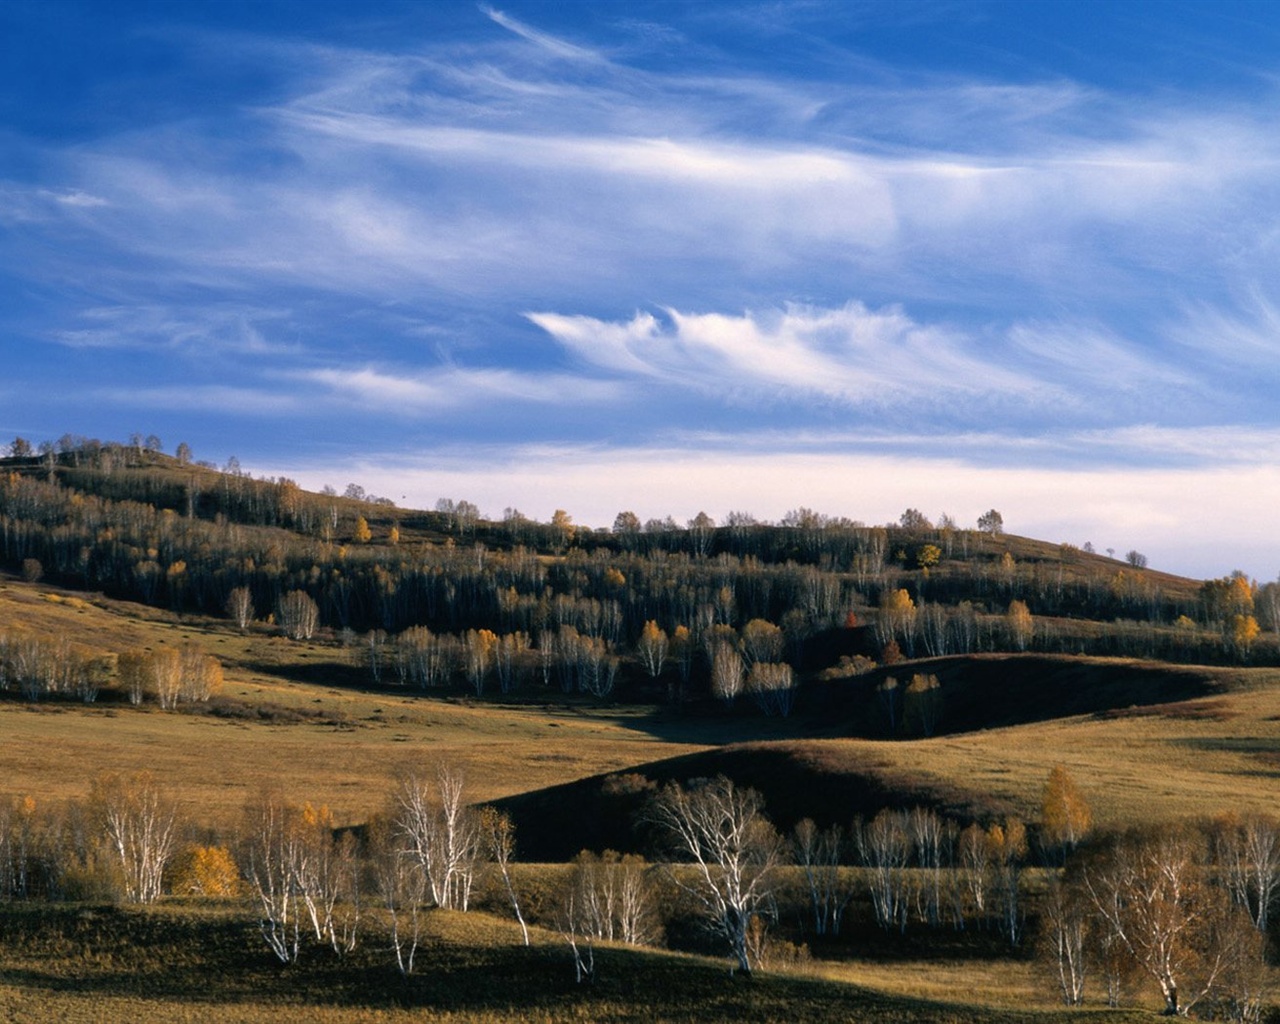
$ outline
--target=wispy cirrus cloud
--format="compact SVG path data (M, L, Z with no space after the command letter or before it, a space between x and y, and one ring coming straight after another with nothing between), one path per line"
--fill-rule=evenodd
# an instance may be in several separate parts
M305 33L209 27L181 14L162 33L171 77L144 84L106 73L90 106L79 96L53 131L29 133L6 125L0 203L0 281L5 329L17 340L6 369L19 423L84 415L82 395L117 412L131 403L179 425L189 411L222 425L289 412L320 443L338 445L355 430L371 450L390 436L419 448L504 435L545 442L539 471L507 478L556 491L566 449L590 448L583 480L625 449L617 470L659 479L635 453L640 439L681 469L683 487L719 480L715 459L749 476L756 465L736 450L756 446L772 487L795 455L822 504L821 476L847 470L963 489L962 472L939 469L943 452L1011 501L1031 485L1063 497L1047 473L1159 466L1186 482L1221 465L1262 474L1253 453L1274 453L1280 338L1280 92L1265 60L1246 85L1173 77L1109 71L1054 33L1001 36L1003 14L887 5L836 14L827 4L734 7L551 8L512 1L488 8L432 7L355 22L330 9ZM1203 53L1201 30L1162 38ZM1021 474L1007 491L994 472L1003 458Z
M433 371L401 375L365 366L358 368L329 368L301 371L291 375L297 379L321 386L331 398L392 415L412 418L454 412L495 402L544 405L566 402L600 404L616 402L622 390L618 384L563 375L524 374L502 369L443 367Z
M278 388L239 387L219 384L188 384L175 385L115 387L91 388L87 393L92 399L105 404L132 410L185 411L194 410L218 419L248 417L253 419L295 417L309 409L303 396L281 392Z
M487 5L481 5L480 10L495 23L530 43L554 58L576 61L598 62L602 59L596 51L570 43L549 33L541 32L504 12Z
M81 310L78 326L53 332L51 336L54 341L69 348L94 349L193 350L203 358L215 353L259 356L295 354L302 351L302 345L269 337L272 326L288 322L288 310L272 310L222 303L195 309L166 306L108 306Z
M873 311L860 302L833 309L797 306L732 315L666 310L662 316L640 311L629 320L611 321L580 315L534 312L525 315L584 364L626 378L717 395L802 403L818 397L858 408L910 410L920 423L980 414L1006 427L1024 423L1030 410L1046 430L1094 420L1112 423L1170 414L1165 404L1177 399L1176 421L1195 409L1203 413L1222 393L1219 385L1169 363L1165 355L1091 323L1023 323L996 336L975 334L953 326L918 323L897 306Z

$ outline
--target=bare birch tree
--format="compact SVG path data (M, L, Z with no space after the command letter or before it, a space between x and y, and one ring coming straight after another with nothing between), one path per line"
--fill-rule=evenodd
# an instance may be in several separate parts
M488 851L501 875L506 893L522 932L525 947L530 945L529 932L510 873L510 863L515 853L515 827L509 815L491 807L482 809L480 826Z
M176 847L178 824L176 805L146 771L128 776L105 774L95 779L91 792L90 803L100 820L109 844L119 863L127 899L133 902L152 903L162 894L164 870Z
M395 798L394 822L404 850L418 861L425 874L432 901L440 907L465 911L468 907L481 846L481 835L477 813L464 803L464 777L460 769L440 763L430 778L411 773L400 779Z
M849 876L841 871L842 834L838 824L821 831L810 818L799 821L792 834L791 843L795 862L802 868L809 896L815 934L819 936L834 935L839 933L843 913L852 895L852 889L847 880Z
M248 624L252 621L255 611L250 590L245 585L231 589L224 607L228 615L236 624L238 629L242 632L246 631Z
M696 901L713 930L726 941L738 969L749 974L748 929L772 893L772 873L782 857L782 842L764 813L762 797L754 790L739 788L723 774L713 779L692 780L686 788L670 783L652 805L652 818L665 832L677 851L693 859L692 878L678 867L671 875L677 886Z

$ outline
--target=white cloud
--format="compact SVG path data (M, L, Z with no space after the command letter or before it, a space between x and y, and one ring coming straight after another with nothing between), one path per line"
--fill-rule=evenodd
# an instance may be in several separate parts
M362 407L400 417L420 417L469 408L479 408L498 402L541 404L563 403L590 404L614 402L621 393L619 385L554 374L529 374L503 369L444 367L432 372L409 374L391 373L371 367L356 368L330 368L293 372L290 376L297 380L320 385L332 395Z
M109 206L109 201L101 197L77 190L63 193L50 192L46 190L40 190L39 194L65 206L81 208L91 208Z
M215 352L242 355L276 355L296 353L301 349L297 344L278 341L272 337L290 317L287 310L219 303L207 306L176 307L161 305L91 307L81 311L79 317L80 326L53 332L51 338L58 343L74 349L129 349L176 350L206 358Z
M922 402L932 409L960 399L994 401L1016 408L1049 405L1073 416L1108 405L1117 392L1141 393L1148 409L1153 395L1197 390L1197 382L1140 347L1087 325L1015 325L1004 338L974 335L945 325L922 325L896 306L874 311L856 301L834 309L792 305L783 310L751 311L738 315L666 311L666 321L642 311L627 321L607 321L585 316L532 311L526 317L586 364L624 376L659 380L668 385L724 395L742 391L795 397L816 396L853 405L896 406Z
M300 396L273 390L222 385L176 384L164 386L110 387L92 389L92 396L98 400L130 409L177 411L229 416L270 417L295 416L308 410L307 404Z
M597 62L601 59L595 51L579 46L538 30L494 8L482 5L479 9L495 23L538 47L557 58L579 61Z

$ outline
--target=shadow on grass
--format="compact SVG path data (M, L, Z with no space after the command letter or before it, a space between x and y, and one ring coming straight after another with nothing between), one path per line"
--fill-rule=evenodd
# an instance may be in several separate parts
M252 1006L255 1012L297 1013L307 1006L346 1007L354 1011L399 1009L444 1012L488 1020L539 1019L620 1022L786 1020L801 1023L835 1020L914 1024L1022 1021L1029 1016L885 995L852 985L777 975L732 976L723 966L702 960L620 948L597 949L595 983L575 985L569 952L562 945L519 946L504 929L465 922L457 915L419 951L420 972L406 979L393 968L382 936L369 935L357 951L341 958L326 949L310 948L296 964L283 965L270 958L252 922L224 912L25 906L10 906L1 913L0 981L29 991L81 995L93 999L115 996L186 1002L192 1005ZM1078 1021L1091 1015L1044 1014L1042 1019Z

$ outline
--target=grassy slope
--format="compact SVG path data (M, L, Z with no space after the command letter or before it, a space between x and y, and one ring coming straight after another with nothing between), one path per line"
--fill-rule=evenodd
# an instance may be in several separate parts
M524 805L543 810L519 815L530 851L549 852L537 832L558 836L557 856L585 846L618 845L606 831L593 835L592 780L549 799L536 791L610 772L635 770L657 780L727 772L763 790L774 815L784 826L804 815L839 821L889 803L928 802L967 816L1010 812L1033 816L1044 777L1055 763L1065 763L1085 789L1102 824L1267 805L1280 762L1280 671L1196 669L1097 659L995 656L922 662L909 668L939 673L949 693L948 719L972 731L908 742L840 738L867 731L864 679L830 685L802 703L798 716L786 721L762 719L744 709L734 716L553 704L489 704L364 689L347 653L331 643L298 644L257 632L242 637L224 621L188 619L105 599L52 603L45 598L59 592L10 581L0 584L0 621L68 632L81 642L106 649L198 642L219 656L227 670L227 711L244 717L160 713L150 708L0 702L0 793L29 793L44 801L80 796L95 771L148 768L173 781L191 807L218 825L232 822L246 798L264 785L280 785L291 798L330 804L341 823L361 821L380 804L398 767L446 758L464 765L477 801L525 793ZM973 731L986 720L1023 723ZM744 739L775 741L745 747L732 745Z
M775 823L786 829L806 815L820 822L846 823L856 815L871 816L884 806L931 805L962 820L1015 814L1029 820L1038 816L1041 790L1052 767L1065 764L1086 794L1100 826L1218 814L1227 809L1271 811L1280 767L1280 670L1198 670L1089 659L996 657L969 662L970 703L985 691L995 722L1018 716L1020 704L1031 719L1020 724L908 741L837 738L844 721L797 720L796 732L820 730L825 736L723 746L635 767L630 770L658 783L724 773L761 791ZM630 819L643 797L616 793L617 783L598 777L506 799L530 856L556 860L571 855L581 846L627 848L643 846L644 836L631 830ZM1097 711L1038 721L1056 704L1065 714L1083 701ZM1055 682L1041 701L1026 691L1037 678ZM1015 693L1002 701L996 691L1003 682ZM946 659L952 672L960 659Z
M225 622L187 619L98 598L77 608L43 599L54 590L11 582L0 586L0 624L21 624L43 632L66 631L86 645L117 651L130 647L199 643L218 656L225 667L225 711L238 717L161 712L153 707L0 701L0 794L29 794L44 802L82 796L96 772L149 769L170 782L194 813L218 826L232 823L247 798L264 786L279 786L289 798L329 804L340 824L363 821L385 798L396 770L444 759L464 766L472 798L482 800L549 785L700 747L670 742L625 724L628 716L566 706L492 705L354 688L348 653L332 644L300 644L260 633L242 637ZM333 679L333 685L291 682L289 677Z
M402 979L373 940L342 960L317 950L287 968L272 962L251 924L229 910L173 905L148 911L63 907L17 911L6 918L9 936L0 947L0 1018L27 1021L231 1021L306 1020L346 1024L357 1021L698 1022L702 1024L755 1020L880 1022L894 1024L1091 1020L1099 1013L1026 1008L1051 1005L1051 990L1043 985L1015 1008L958 1003L959 996L976 1003L983 995L955 974L956 993L947 999L948 968L936 966L930 973L934 1000L882 992L857 984L858 967L842 969L853 982L781 975L731 978L722 962L680 955L609 948L597 951L597 982L576 986L567 948L557 937L536 931L532 948L522 948L513 925L480 915L433 914L416 976ZM1108 1022L1147 1019L1146 1013L1106 1013ZM1002 990L1010 979L1001 970L987 982Z

